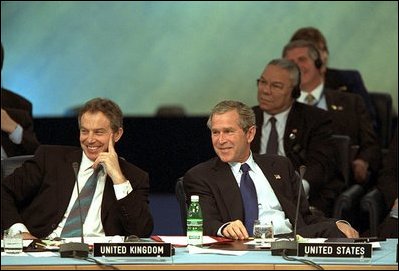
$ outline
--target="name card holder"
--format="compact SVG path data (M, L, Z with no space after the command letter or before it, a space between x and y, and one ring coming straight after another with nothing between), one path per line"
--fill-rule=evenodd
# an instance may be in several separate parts
M366 243L298 243L298 256L307 257L326 257L330 258L333 257L338 258L342 258L361 259L359 260L367 259L372 257L372 244Z
M151 257L171 257L173 254L173 249L171 243L133 242L131 243L94 243L93 248L93 255L96 257Z

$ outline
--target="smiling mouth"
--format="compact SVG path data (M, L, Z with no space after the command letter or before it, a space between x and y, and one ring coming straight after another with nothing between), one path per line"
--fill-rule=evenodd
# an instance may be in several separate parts
M100 147L94 146L87 146L87 149L92 152L97 151L99 148Z

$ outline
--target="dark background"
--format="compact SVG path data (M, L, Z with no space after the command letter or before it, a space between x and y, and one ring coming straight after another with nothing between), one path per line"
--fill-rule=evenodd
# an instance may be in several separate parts
M208 117L126 117L124 120L124 133L121 139L115 146L118 155L123 157L128 161L136 165L146 171L150 174L150 186L151 192L174 192L175 183L177 178L183 176L186 171L195 165L208 159L215 156L211 142L210 132L206 124ZM67 118L35 118L34 123L34 130L41 144L62 145L71 145L80 146L79 139L79 132L77 118L73 117Z

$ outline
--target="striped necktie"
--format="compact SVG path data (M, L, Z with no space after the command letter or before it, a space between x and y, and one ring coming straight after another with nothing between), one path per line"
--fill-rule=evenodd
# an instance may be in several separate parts
M80 192L70 212L63 229L60 237L79 237L82 235L81 228L81 219L83 224L84 223L88 213L94 194L98 180L98 176L99 172L103 167L99 166L88 179L85 185Z

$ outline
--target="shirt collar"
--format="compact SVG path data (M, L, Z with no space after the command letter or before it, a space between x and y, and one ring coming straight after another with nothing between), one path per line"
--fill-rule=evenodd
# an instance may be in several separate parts
M82 160L80 168L84 170L85 171L89 169L92 169L92 165L95 163L89 159L86 155L84 151L83 150L82 159Z
M264 111L263 112L264 119L263 124L264 125L266 125L268 122L270 117L274 116L276 119L278 124L279 123L285 123L288 117L288 115L291 109L292 105L284 111L279 113L275 115L271 115Z
M241 165L245 163L248 164L251 169L252 170L253 170L255 166L255 162L252 155L252 152L250 152L250 154L248 158L244 163L236 162L229 162L228 164L230 165L231 169L235 175L240 173L240 171Z
M321 82L317 87L310 92L301 91L301 94L298 100L303 103L307 103L305 102L305 98L308 94L312 94L315 99L316 102L318 102L321 98L323 94L324 84L324 82Z

